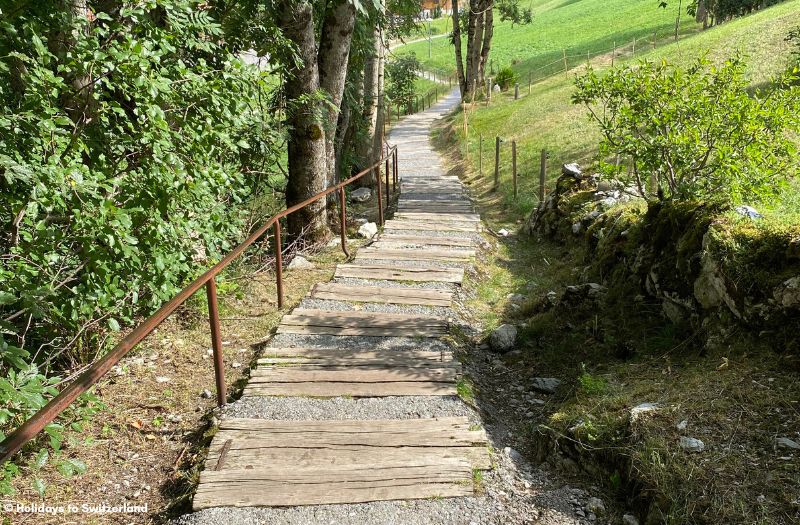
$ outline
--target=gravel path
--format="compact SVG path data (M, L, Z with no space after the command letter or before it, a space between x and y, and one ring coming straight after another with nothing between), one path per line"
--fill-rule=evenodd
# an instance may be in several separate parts
M550 475L529 465L520 453L508 446L517 442L505 423L481 407L480 414L473 403L482 403L468 395L467 402L458 397L414 396L354 399L350 398L316 399L301 397L247 397L230 404L219 413L221 418L256 418L282 420L410 419L449 416L466 416L472 421L483 425L489 437L493 468L476 481L479 491L470 497L278 508L213 508L180 517L175 523L186 525L302 524L371 525L387 524L408 525L454 525L503 524L586 525L604 522L602 517L587 517L581 505L589 495L554 480ZM407 117L392 129L388 140L399 145L400 169L403 180L422 183L444 176L440 158L430 145L427 133L434 121L458 106L459 92L455 91L428 111ZM415 337L381 337L278 334L262 352L267 355L270 348L290 347L337 348L347 353L381 350L397 351L426 350L464 355L465 349L455 347L453 341ZM348 311L391 312L442 316L454 323L466 325L455 308L369 303L354 303L305 298L300 305L304 308ZM406 283L365 279L339 278L334 282L353 285L458 290L458 286L447 283ZM468 262L358 260L359 264L390 264L396 267L469 267ZM479 233L386 230L408 236L473 238L484 243ZM432 193L410 195L405 199L437 201L457 198ZM486 383L467 378L467 383L487 388ZM466 373L479 371L472 365ZM481 423L481 415L490 416Z

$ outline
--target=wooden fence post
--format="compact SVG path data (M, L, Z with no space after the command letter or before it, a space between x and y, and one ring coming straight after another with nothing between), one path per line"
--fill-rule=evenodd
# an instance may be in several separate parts
M654 31L653 42L653 50L655 50L657 46L657 31Z
M516 100L519 99L519 83L515 83L514 95L514 99Z
M635 56L636 46L636 37L634 37L633 40L632 51L632 55Z
M494 183L494 190L496 191L499 187L499 166L500 148L500 144L501 140L499 136L496 136L495 149L495 160Z
M482 132L479 137L479 158L478 162L479 166L479 175L482 179L482 155L483 139Z
M565 68L565 75L569 76L568 75L568 67L567 63L566 50L562 48L564 66Z
M617 47L616 42L615 40L614 43L612 54L611 64L612 68L614 65Z
M541 154L540 169L539 192L539 196L540 206L542 206L544 201L545 193L546 164L547 158L547 154L545 149L542 149Z
M514 199L517 200L517 157L516 142L514 139L512 142L512 169L513 191Z

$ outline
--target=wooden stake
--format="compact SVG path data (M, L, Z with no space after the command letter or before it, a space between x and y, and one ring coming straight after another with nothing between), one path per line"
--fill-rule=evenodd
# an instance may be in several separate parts
M546 162L547 158L547 154L545 149L542 149L541 154L540 170L539 191L539 196L540 206L542 206L544 201L545 193Z
M513 191L514 199L517 200L517 161L516 142L514 139L512 142L512 169Z
M496 136L495 151L495 161L494 184L494 190L496 191L499 186L499 164L500 148L500 144L501 140L499 136Z
M520 99L519 98L519 83L515 83L514 98L516 100Z
M614 64L615 58L617 48L616 41L614 41L614 45L612 55L611 65L613 68Z
M479 175L482 179L482 155L483 139L482 132L479 137L479 161L478 159L479 167Z
M567 63L566 50L562 48L564 66L565 70L565 75L568 75L568 67Z

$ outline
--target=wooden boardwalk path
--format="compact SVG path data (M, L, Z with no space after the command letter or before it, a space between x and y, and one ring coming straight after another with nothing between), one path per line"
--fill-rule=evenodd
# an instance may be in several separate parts
M399 146L401 191L397 212L370 246L361 249L350 262L337 266L333 282L315 284L308 299L358 304L358 308L349 310L299 307L283 317L277 333L303 337L325 336L342 342L325 347L277 347L265 349L244 390L243 396L283 396L364 398L394 396L455 396L462 366L448 353L418 349L354 349L348 343L353 337L410 338L412 342L439 339L449 334L446 316L375 311L369 305L441 309L452 305L453 289L464 279L464 268L474 256L481 222L458 179L444 176L438 158L417 125L396 129L391 138ZM193 503L194 510L227 506L284 506L361 503L371 501L473 496L475 470L491 468L485 431L462 416L412 419L318 420L223 419L212 443Z

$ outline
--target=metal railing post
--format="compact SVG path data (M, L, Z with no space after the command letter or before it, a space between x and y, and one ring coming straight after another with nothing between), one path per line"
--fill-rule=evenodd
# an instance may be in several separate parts
M347 248L346 239L346 201L345 190L343 186L339 191L340 211L340 231L341 245L344 255L349 258L350 254Z
M277 303L280 310L283 306L283 294L282 271L282 258L281 235L280 219L279 219L274 223L275 247L276 269Z
M385 168L386 190L386 206L388 210L390 203L390 192L391 194L390 185L390 180L389 161L388 156L385 161Z
M379 225L383 227L384 221L383 209L382 194L382 183L380 175L380 171L378 167L376 167L374 173L375 179L377 186L377 195L378 213L378 217Z
M220 327L215 277L211 277L206 284L207 300L208 306L214 365L216 389L217 389L217 403L220 407L224 405L226 401L226 389L224 375L224 366Z

